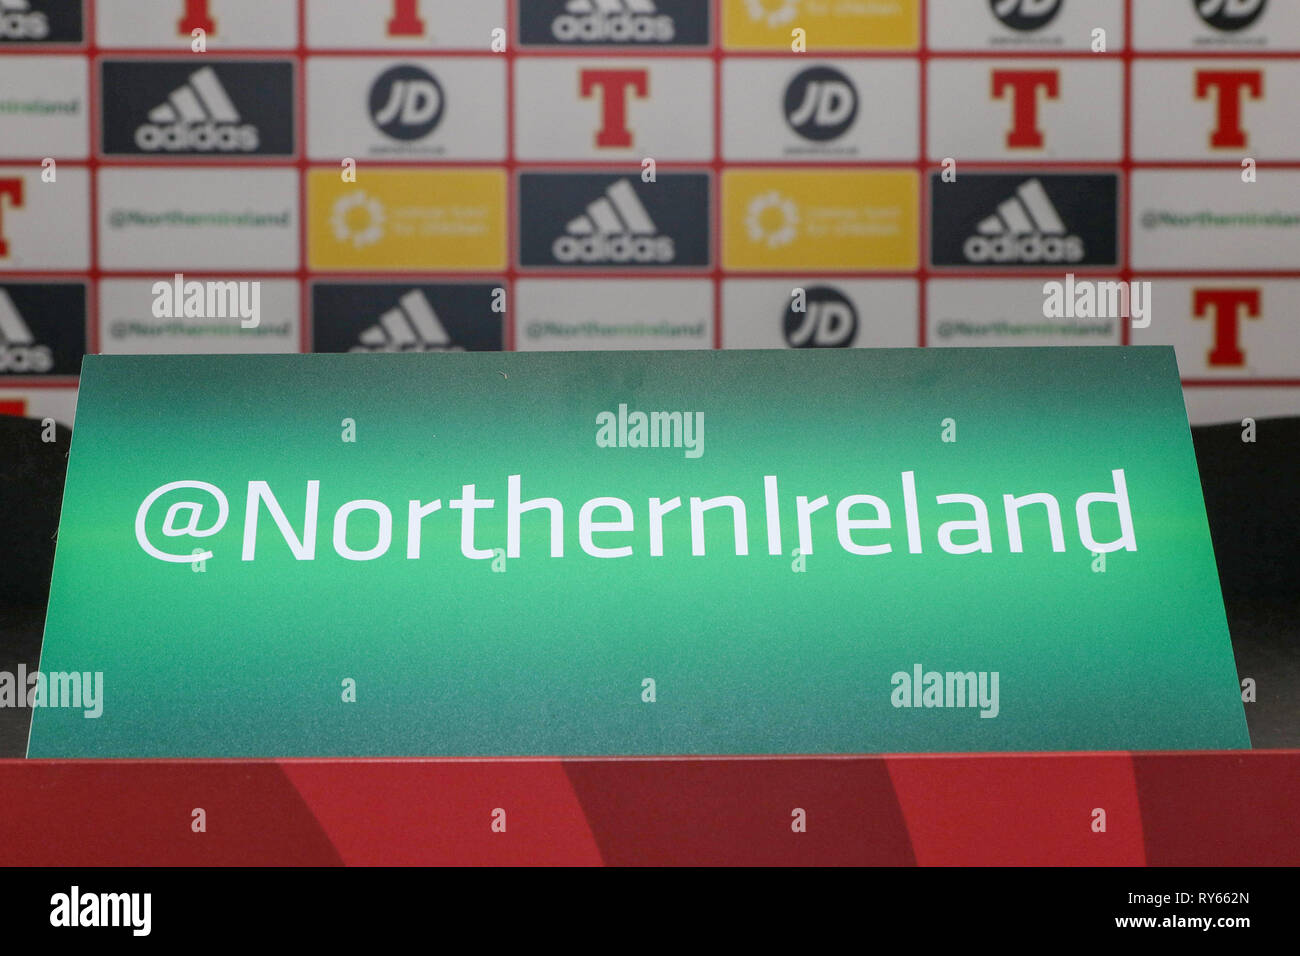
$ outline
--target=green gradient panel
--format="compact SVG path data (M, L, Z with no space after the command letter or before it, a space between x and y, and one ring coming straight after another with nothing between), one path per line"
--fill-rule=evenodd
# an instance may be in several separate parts
M1250 746L1174 354L1170 348L991 349L149 357L90 356L85 361L41 666L44 671L104 672L104 715L89 720L77 709L36 708L29 750L31 757L720 754L1241 748ZM703 413L703 456L690 459L682 448L598 448L597 414L628 409ZM523 499L557 498L563 506L563 557L551 557L549 513L523 514L519 557L481 560L461 554L462 512L450 507L467 483L496 506L476 512L473 547L505 549L507 476L521 475ZM922 671L998 673L998 707L895 707L893 674ZM1104 572L1081 539L1074 504L1083 493L1113 491L1112 469L1123 469L1137 548L1106 553ZM163 534L167 510L186 500L204 505L195 527L207 530L219 517L215 496L198 489L168 491L143 513L143 537L156 549L183 557L210 548L203 570L150 556L136 537L137 512L153 490L174 481L209 482L229 500L228 521L210 537ZM381 501L392 513L392 544L375 560L347 560L334 547L335 512L353 499ZM320 481L314 560L297 560L265 505L259 506L253 560L242 560L249 482L266 481L296 535L303 535L309 480ZM634 530L596 533L597 546L632 546L632 557L596 558L581 549L577 513L586 500L610 495L629 502ZM893 546L889 554L851 555L837 538L836 504L850 494L877 495L889 505L891 527L852 531L852 541ZM971 505L935 502L950 493L976 494L988 505L991 553L949 554L939 546L938 525L975 516ZM1011 552L1002 495L1050 492L1060 503L1065 551L1053 552L1045 506L1023 509L1023 553ZM704 555L693 555L689 499L727 495L744 500L749 554L738 554L730 509L704 515ZM380 517L362 509L346 522L347 546L363 551L379 541ZM651 556L648 499L679 496L683 505L663 518L663 556ZM910 553L901 475L915 472L922 552ZM409 500L443 502L423 523L420 557L407 557ZM769 555L764 475L778 477L781 554ZM830 503L808 517L813 551L798 559L797 495ZM1120 537L1119 507L1103 503L1091 509L1098 541ZM946 418L956 419L956 442L941 441ZM355 420L356 442L342 441L344 419ZM343 701L345 679L356 681L356 702ZM655 702L643 701L644 679L655 680Z

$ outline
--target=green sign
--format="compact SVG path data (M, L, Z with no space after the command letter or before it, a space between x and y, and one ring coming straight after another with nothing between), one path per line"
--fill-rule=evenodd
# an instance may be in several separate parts
M1236 748L1250 746L1174 355L1169 347L721 352L87 357L83 372L29 752L32 757L737 754Z

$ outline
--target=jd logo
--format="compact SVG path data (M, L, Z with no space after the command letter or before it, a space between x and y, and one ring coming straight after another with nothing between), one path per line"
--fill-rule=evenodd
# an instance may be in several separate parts
M839 70L824 65L804 70L795 76L787 87L784 98L784 111L788 123L799 135L809 140L826 141L839 137L854 123L858 109L858 97L852 82Z
M793 348L829 348L846 347L852 344L858 332L858 317L852 302L835 288L818 286L806 290L806 309L796 309L797 302L793 301L787 307L783 324L783 332L786 343Z
M1020 31L1031 31L1040 29L1050 23L1059 12L1064 0L989 0L994 15L1007 27Z
M416 140L428 135L440 124L445 108L445 100L442 89L435 78L422 68L412 65L400 65L387 70L374 81L369 94L369 109L372 120L378 128L388 136L402 140Z
M1252 25L1263 14L1268 0L1192 0L1196 12L1205 23L1218 30L1232 32L1242 30Z

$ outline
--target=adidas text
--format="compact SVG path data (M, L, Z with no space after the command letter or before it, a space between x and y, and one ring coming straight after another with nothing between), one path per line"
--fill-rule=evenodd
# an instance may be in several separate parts
M256 127L248 124L238 126L222 125L209 122L200 125L174 124L167 126L152 124L143 124L136 130L135 141L140 149L153 152L159 151L248 152L258 150L260 143Z
M669 263L675 259L675 248L671 238L622 235L606 236L596 235L584 237L563 236L557 239L553 246L553 254L557 260L567 263L577 262L586 263Z
M671 17L649 13L626 12L611 14L596 12L595 7L605 5L595 3L591 0L579 0L569 5L569 12L559 16L553 21L552 32L556 39L565 42L671 42L675 36L675 26Z
M1085 255L1083 240L1079 236L1047 237L1030 235L1026 236L1003 236L992 238L980 236L971 236L963 246L963 251L969 261L981 263L987 262L1002 263L1071 263L1080 261Z
M44 12L31 12L24 9L25 4L19 4L19 9L7 11L0 10L0 39L39 40L46 38L49 34L49 26L47 18Z

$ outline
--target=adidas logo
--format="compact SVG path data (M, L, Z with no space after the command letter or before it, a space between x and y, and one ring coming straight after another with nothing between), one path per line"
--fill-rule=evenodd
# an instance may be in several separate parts
M671 42L677 33L672 17L659 14L653 0L568 0L564 13L556 17L551 26L553 37L564 42L627 42L640 43Z
M49 34L49 24L45 13L31 10L29 0L0 0L0 39L39 40L46 38Z
M1068 230L1039 180L1031 179L1019 186L1015 195L999 204L996 213L980 221L976 228L977 234L968 238L963 245L963 252L968 261L980 263L1072 263L1080 261L1085 255L1083 240L1079 236L1067 234Z
M211 66L194 71L186 83L174 90L164 103L149 111L148 122L136 129L135 142L142 151L252 152L259 148L258 129L250 124L239 125L241 117Z
M47 373L53 368L53 357L48 347L37 345L29 329L5 290L0 288L0 373Z
M402 296L397 306L384 313L377 324L364 330L359 337L359 344L351 348L350 352L430 352L463 351L461 347L453 345L451 339L422 290L415 289Z
M623 179L608 187L604 196L589 204L586 214L571 220L566 227L567 234L556 239L552 247L553 256L560 262L590 264L606 263L623 264L652 264L672 262L677 254L671 237L659 236L657 227L642 204L629 180Z

